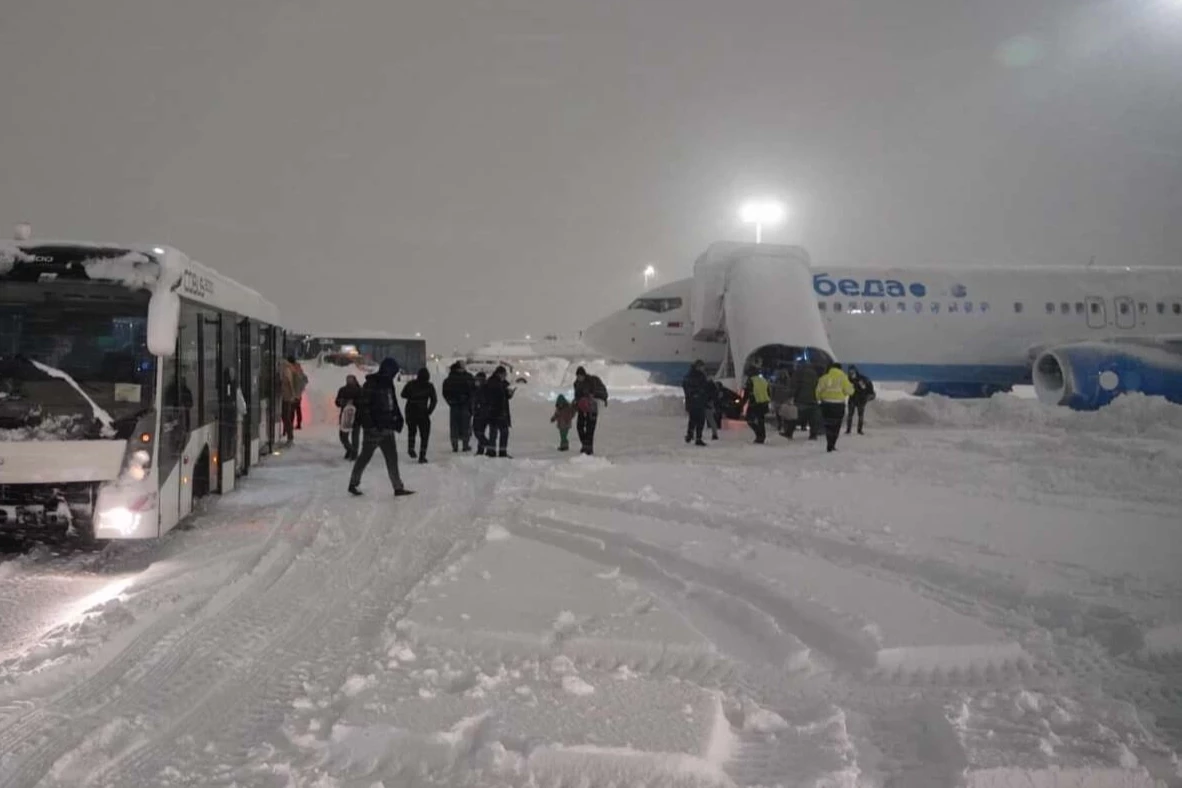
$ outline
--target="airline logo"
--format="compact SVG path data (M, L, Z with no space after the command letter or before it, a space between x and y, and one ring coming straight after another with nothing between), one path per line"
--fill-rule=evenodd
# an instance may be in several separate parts
M898 280L869 278L861 279L846 277L834 280L826 273L820 273L813 276L813 286L816 294L823 297L839 295L851 297L884 298L903 298L909 296L916 298L925 298L929 293L929 287L921 282L904 283ZM948 295L957 299L965 299L968 295L966 286L958 283L949 288Z

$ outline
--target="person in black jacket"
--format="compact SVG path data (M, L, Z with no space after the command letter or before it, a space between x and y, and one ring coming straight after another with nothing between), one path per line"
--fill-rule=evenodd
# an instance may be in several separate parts
M484 455L487 448L486 387L488 382L484 372L479 372L475 375L472 402L472 429L477 441L476 455Z
M334 403L340 411L338 418L340 429L339 434L340 440L346 451L345 460L353 460L357 458L360 445L361 422L356 413L357 402L362 390L360 383L355 375L349 374L345 385L339 389ZM344 422L346 410L350 405L353 409L351 425Z
M471 440L473 416L473 402L476 384L473 375L466 371L462 362L456 361L450 368L449 373L442 385L442 396L449 406L450 414L449 424L450 440L453 452L459 452L461 443L465 453L471 451Z
M702 437L707 417L707 410L712 407L716 389L705 373L704 361L696 360L683 380L683 388L688 421L685 442L689 443L693 440L697 446L707 446Z
M856 366L850 365L848 373L848 377L854 388L854 394L849 398L846 425L846 435L850 434L856 409L858 422L857 433L863 436L864 416L866 404L876 398L876 393L872 381L859 371Z
M817 369L807 362L799 362L791 377L792 402L797 406L797 421L786 423L784 436L791 439L797 427L807 425L809 429L809 440L818 440L821 424L820 410L816 396L816 388L819 377Z
M484 413L488 431L486 454L490 457L510 458L507 449L511 420L510 401L515 391L507 382L507 369L499 365L483 387L484 397Z
M577 367L574 388L574 402L578 411L577 424L577 431L582 444L582 454L594 455L594 438L598 423L600 404L605 408L607 407L608 393L604 384L599 377L588 374L583 366Z
M357 401L358 414L363 428L362 447L353 467L348 489L352 495L362 495L359 486L363 472L377 449L382 451L395 496L403 496L414 494L405 488L399 472L395 435L403 429L404 421L398 405L394 381L400 367L395 359L387 358L380 364L378 372L368 375Z
M402 390L402 397L407 400L406 411L406 418L408 430L408 455L412 458L416 458L416 436L421 435L418 457L420 464L427 464L427 451L431 428L431 418L438 401L435 387L430 381L430 374L428 368L422 368L418 371L416 379L407 383Z

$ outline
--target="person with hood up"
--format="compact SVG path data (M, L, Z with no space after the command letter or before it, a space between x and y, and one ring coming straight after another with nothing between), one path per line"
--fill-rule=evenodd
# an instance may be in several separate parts
M556 399L555 410L550 421L555 424L559 432L560 442L558 450L564 452L569 450L569 432L578 411L566 398L564 394L559 394Z
M416 458L416 436L421 436L418 454L419 464L427 464L427 452L431 428L431 417L437 405L438 400L435 386L431 383L429 370L424 367L419 370L416 377L404 386L401 396L407 400L406 411L406 419L408 431L408 455L412 458Z
M449 373L442 385L442 395L449 407L449 434L453 453L460 451L461 444L464 452L471 452L471 442L473 415L473 402L476 384L473 376L464 367L463 362L457 361L449 368Z
M510 401L516 391L507 382L507 369L499 365L483 387L484 395L484 412L488 432L486 450L486 455L490 457L510 458L507 449L511 420Z
M689 443L693 440L698 447L707 446L703 439L703 433L707 418L707 412L711 408L716 389L705 373L704 361L696 360L683 380L683 389L688 420L685 442Z
M809 429L809 440L818 440L820 417L816 396L818 376L817 370L811 363L801 361L797 366L791 377L791 399L797 410L797 421L788 421L784 435L791 440L797 427L807 425Z
M404 420L398 404L394 381L399 369L399 363L393 358L387 358L381 362L377 372L367 376L357 401L358 417L361 421L363 432L362 447L353 467L349 483L348 492L354 495L362 495L359 486L363 472L376 451L380 449L386 462L387 472L396 497L411 495L412 491L406 489L399 473L396 436L404 427Z
M769 383L756 366L747 370L747 376L744 386L744 395L747 405L747 422L755 434L754 443L762 444L766 442L766 418L771 400Z
M472 403L472 429L477 441L476 455L480 456L485 454L487 447L486 387L488 382L485 372L481 371L475 375Z
M295 407L293 411L293 425L295 430L302 430L302 396L309 382L309 380L301 365L298 360L291 358L294 365L296 377L298 383L297 390L297 398Z
M850 434L853 423L855 410L857 414L857 433L864 436L864 415L867 404L876 398L876 393L872 381L860 372L855 365L851 365L847 376L854 388L854 392L849 399L846 420L846 435Z
M795 419L795 407L792 403L791 377L787 369L779 368L770 383L771 411L776 418L777 432L783 436L785 432L786 423Z
M835 451L845 411L847 399L853 395L854 387L838 362L832 362L828 370L818 381L816 389L816 398L820 403L821 413L824 421L828 452Z
M347 375L346 384L338 390L334 404L339 408L338 423L340 440L346 452L345 460L355 460L358 456L361 425L360 420L356 418L357 402L361 394L361 386L356 376L351 374Z
M283 428L283 433L289 446L294 440L294 432L297 416L302 424L301 405L302 395L308 381L301 368L293 355L288 355L280 371L280 385L281 417Z
M580 366L576 371L574 387L574 399L578 414L576 427L582 445L581 453L592 456L594 452L594 440L601 405L606 410L608 398L608 392L602 380L598 377L587 373L584 367Z

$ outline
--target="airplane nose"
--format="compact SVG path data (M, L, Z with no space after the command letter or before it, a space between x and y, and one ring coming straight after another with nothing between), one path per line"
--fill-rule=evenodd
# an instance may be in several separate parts
M606 356L611 356L613 352L609 336L608 326L614 316L610 316L596 322L584 330L582 339L584 344L590 349Z

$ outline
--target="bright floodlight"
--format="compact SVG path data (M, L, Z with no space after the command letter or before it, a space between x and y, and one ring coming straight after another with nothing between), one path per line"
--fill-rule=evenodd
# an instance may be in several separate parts
M646 290L650 283L656 276L656 270L654 266L650 264L644 269L643 274Z
M744 204L739 212L743 223L754 224L756 229L756 243L760 243L762 239L762 230L764 226L771 226L779 223L785 219L787 211L783 203L772 200L765 201L752 201Z

